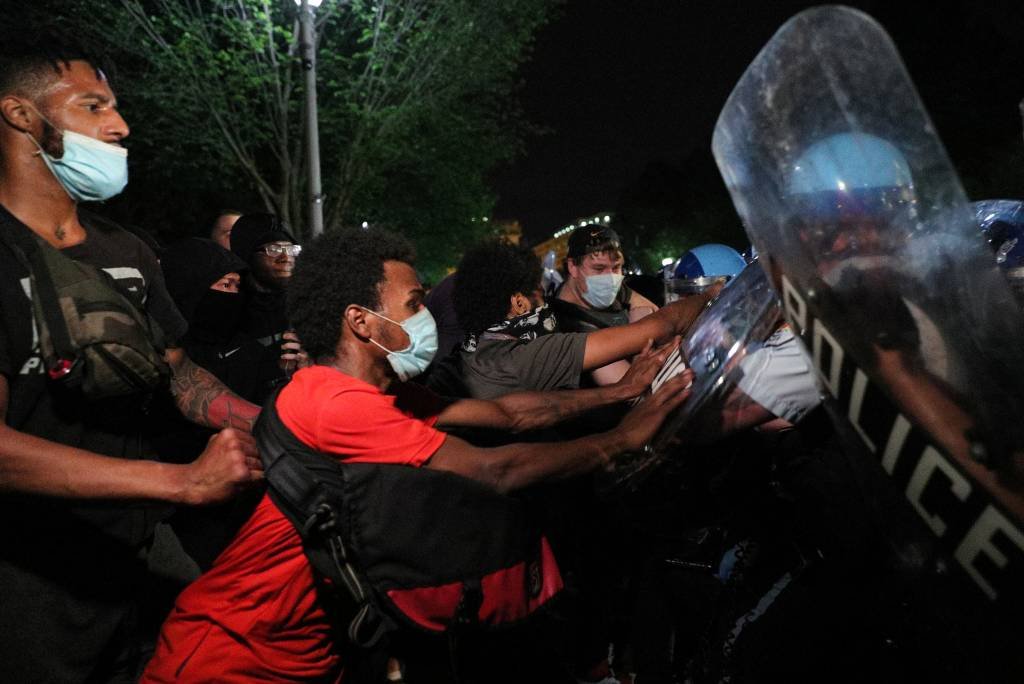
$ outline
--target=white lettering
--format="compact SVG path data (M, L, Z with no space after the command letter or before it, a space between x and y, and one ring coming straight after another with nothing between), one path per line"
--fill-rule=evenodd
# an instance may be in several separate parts
M143 281L145 284L145 280L141 272L137 269L133 267L110 267L102 269L116 280L136 278Z
M834 397L839 398L840 382L840 372L845 353L833 336L824 325L820 319L815 321L812 342L813 361L825 385ZM822 365L822 341L826 341L831 349L831 362L827 374Z
M786 276L782 275L781 279L782 291L782 300L787 319L792 327L801 335L804 333L807 323L807 313L806 304L798 292Z
M907 419L901 414L897 414L884 450L881 464L888 474L892 475L899 456L907 439L911 429L911 425Z
M1011 524L1009 520L989 504L978 518L955 552L955 558L978 584L990 599L995 600L999 595L974 564L975 560L982 554L986 555L1001 569L1008 565L1008 558L991 542L997 532L1003 532L1019 549L1024 550L1024 535Z
M865 443L869 450L873 453L877 452L877 447L860 425L860 418L863 401L868 383L868 377L857 367L851 392L850 404L848 410L848 417L853 427Z
M42 373L42 363L40 358L37 354L36 356L30 356L24 363L19 372L20 375L27 375L35 373Z
M906 496L917 511L937 536L941 537L948 527L942 519L926 510L920 502L920 498L933 473L937 470L941 470L951 482L951 490L960 501L965 501L971 490L971 484L953 466L946 461L934 447L928 446L924 451L909 481L906 491Z

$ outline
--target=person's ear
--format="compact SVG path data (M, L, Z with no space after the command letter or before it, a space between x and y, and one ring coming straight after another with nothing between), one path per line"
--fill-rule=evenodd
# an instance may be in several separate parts
M344 324L354 335L363 340L369 339L372 335L370 330L369 317L366 312L362 307L355 305L349 305L345 310L343 314Z
M573 258L567 258L566 261L567 269L570 277L575 278L579 278L579 267Z
M13 95L6 95L0 99L0 113L5 123L19 131L32 133L41 123L41 117L32 108L27 105L23 99Z
M523 298L521 294L517 292L511 295L509 299L509 306L507 314L507 318L512 318L521 314L522 312L522 300Z

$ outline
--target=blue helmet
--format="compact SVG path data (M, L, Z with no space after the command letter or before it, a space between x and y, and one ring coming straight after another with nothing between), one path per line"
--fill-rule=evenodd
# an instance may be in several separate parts
M916 220L916 195L909 166L905 157L895 145L874 135L860 132L847 132L830 136L811 145L795 161L786 180L786 194L794 201L807 230L801 233L801 239L818 254L828 254L869 249L878 244L883 234L895 237L910 229ZM892 232L892 228L880 231L885 225L902 227L902 231Z
M747 261L734 249L722 244L711 243L696 247L684 253L676 263L670 279L666 281L666 302L673 301L681 296L699 293L716 284L732 278L745 268Z
M1010 200L986 200L973 203L971 206L977 221L995 255L995 261L1007 279L1019 303L1024 307L1024 201Z
M977 221L995 255L997 263L1003 271L1024 267L1024 201L1012 200L986 200L971 203Z
M706 277L734 277L746 266L746 262L740 253L725 244L710 243L693 248L682 255L676 264L673 277L677 279L691 280Z
M903 154L892 144L876 136L858 132L852 132L833 135L815 143L801 154L793 165L787 184L787 193L793 195L808 195L821 192L850 195L882 188L912 188L913 184L909 167Z

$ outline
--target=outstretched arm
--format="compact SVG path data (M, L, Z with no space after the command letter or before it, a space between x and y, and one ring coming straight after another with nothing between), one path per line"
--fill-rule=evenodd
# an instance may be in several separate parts
M515 392L493 400L466 399L454 402L439 414L437 427L477 427L508 430L518 432L549 427L597 408L629 400L640 395L649 388L651 382L678 341L677 338L655 349L650 339L645 349L637 356L627 372L617 383L597 388L541 392Z
M80 499L112 499L151 500L182 504L203 504L226 500L250 483L262 477L262 469L252 438L248 434L228 429L211 438L203 454L191 464L181 465L109 457L60 444L13 429L5 424L9 394L8 379L0 374L0 495L12 492Z
M247 401L232 392L214 375L191 361L183 349L173 348L166 351L165 358L172 370L171 391L177 406L184 417L198 424L214 428L230 427L250 433L260 410L258 406Z
M694 295L672 303L641 319L628 325L605 328L588 334L584 362L584 370L592 370L622 359L627 359L643 349L648 340L653 340L657 343L661 343L675 335L683 334L711 299L719 292L721 288L713 288L698 295Z
M610 466L618 455L642 448L652 437L667 415L689 397L689 389L684 389L693 379L692 371L686 371L668 382L656 393L634 407L618 426L609 431L566 442L513 444L489 449L477 447L450 435L427 463L428 467L450 471L482 483L500 492L512 491L540 482L570 477Z

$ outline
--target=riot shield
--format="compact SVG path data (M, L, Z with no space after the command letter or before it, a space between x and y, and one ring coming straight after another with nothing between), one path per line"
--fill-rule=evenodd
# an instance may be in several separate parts
M1024 500L1021 474L1024 446L1024 322L972 216L961 184L889 37L870 17L846 7L823 7L802 12L786 23L750 65L726 102L713 134L713 154L764 269L781 296L784 314L806 346L824 387L834 398L833 415L844 420L842 431L882 467L865 462L896 486L945 557L927 560L915 546L914 563L948 575L955 567L978 602L1020 601L1019 579L1024 568Z
M687 368L692 367L695 374L690 398L663 425L659 432L644 451L616 461L611 471L603 477L600 486L604 492L635 490L651 470L673 453L672 443L678 439L685 439L687 427L714 398L722 396L739 381L743 359L772 333L781 315L778 298L762 269L748 267L732 280L697 318L676 350L672 352L652 384L652 391L657 391L662 384Z

